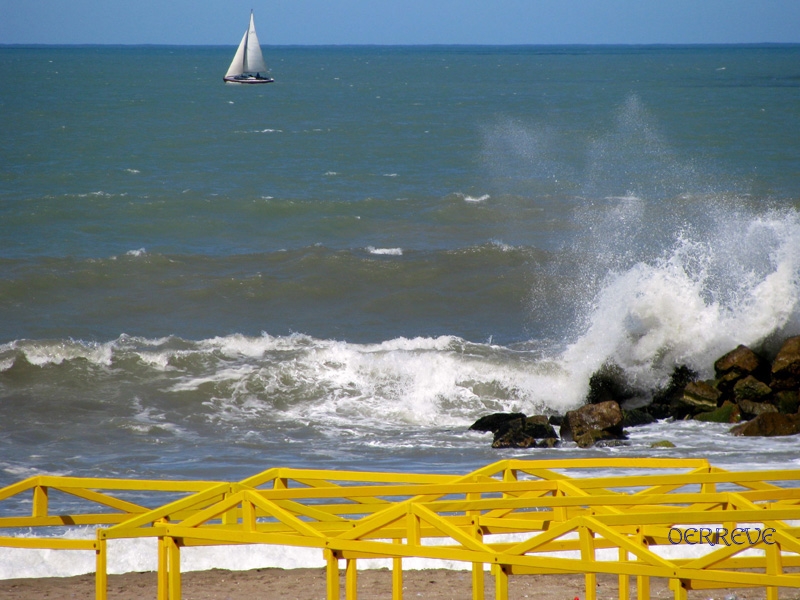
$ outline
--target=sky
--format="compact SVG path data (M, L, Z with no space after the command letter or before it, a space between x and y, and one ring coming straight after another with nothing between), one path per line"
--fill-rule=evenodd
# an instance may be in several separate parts
M637 44L800 43L800 0L202 0L0 0L0 44L130 44L237 45L247 23L251 7L254 11L261 45L398 44Z

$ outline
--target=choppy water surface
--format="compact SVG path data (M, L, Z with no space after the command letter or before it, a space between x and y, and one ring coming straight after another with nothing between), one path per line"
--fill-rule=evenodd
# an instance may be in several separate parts
M475 419L491 411L562 412L583 402L591 373L611 360L641 389L663 384L675 366L685 364L707 377L716 357L741 343L770 352L783 337L800 333L800 82L798 46L762 47L604 47L264 48L276 82L268 86L225 86L220 81L233 49L166 47L0 47L0 396L0 486L37 473L137 477L242 478L272 466L465 472L520 451L493 451L486 436L466 430ZM795 465L799 443L792 438L741 442L717 424L661 423L632 431L630 446L613 449L540 451L535 456L649 456L651 441L668 438L678 446L660 455L702 457L732 469ZM23 576L82 568L16 551L0 577ZM144 550L120 549L115 570L147 568ZM311 564L305 554L286 565ZM37 86L22 74L37 72Z

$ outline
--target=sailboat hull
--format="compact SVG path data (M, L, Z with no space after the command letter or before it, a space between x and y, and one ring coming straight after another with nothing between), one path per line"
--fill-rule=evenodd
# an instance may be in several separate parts
M251 76L253 77L243 76L227 76L222 79L227 83L238 84L256 84L273 83L275 79L269 78L259 77Z

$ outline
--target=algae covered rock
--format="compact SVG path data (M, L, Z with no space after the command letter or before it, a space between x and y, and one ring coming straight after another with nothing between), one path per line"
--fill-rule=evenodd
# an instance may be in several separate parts
M650 448L676 448L675 444L670 441L666 440L662 440L660 441L654 442L650 444Z
M756 402L763 402L771 396L772 390L769 386L751 375L737 381L733 388L734 399L738 402L742 400L748 400Z
M740 424L731 429L731 433L738 436L765 436L769 437L794 435L800 433L800 415L787 415L776 412L762 413L752 420Z
M784 391L780 391L775 394L775 404L781 413L788 414L797 413L800 408L800 395L798 391L790 390L786 390Z
M727 423L739 423L742 419L742 414L740 406L727 400L722 406L712 411L705 412L695 415L693 419L704 422Z

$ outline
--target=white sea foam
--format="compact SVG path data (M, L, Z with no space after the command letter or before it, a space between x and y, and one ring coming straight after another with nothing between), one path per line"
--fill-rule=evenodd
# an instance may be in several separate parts
M403 252L402 248L376 248L372 246L368 246L367 250L370 254L379 255L383 255L402 256Z
M12 353L19 352L23 353L28 362L36 366L57 365L74 359L84 359L93 364L107 366L111 364L114 348L114 342L100 344L96 343L86 343L78 341L35 341L21 340L5 345L0 351ZM2 363L8 363L8 368L14 365L13 360L6 359Z
M25 466L17 464L9 464L4 462L0 462L0 467L4 472L14 476L21 480L27 478L42 475L67 476L71 474L68 471L56 472L52 470L43 470L34 466ZM35 455L30 458L39 458Z
M320 550L295 547L263 546L215 547L196 548L190 547L181 550L181 572L187 572L213 569L244 570L269 567L286 569L299 568L323 568L326 563ZM63 577L91 573L95 570L95 554L88 552L0 548L0 579L46 577ZM108 544L108 574L157 571L157 543L150 539L133 540L110 540ZM471 564L454 561L443 561L420 559L406 559L403 564L404 569L448 568L455 570L468 570ZM391 559L361 561L359 568L391 568ZM69 537L85 538L92 537L84 531Z
M181 550L181 572L189 572L213 569L246 570L271 567L284 569L301 568L322 568L326 565L321 550L287 546L241 546L188 547ZM64 576L71 576L89 573L95 571L95 558L92 552L0 548L0 579ZM107 574L117 574L129 572L151 572L157 570L157 545L154 539L137 539L133 540L109 540ZM416 570L438 568L454 570L469 570L473 565L461 561L408 558L403 561L403 570ZM709 551L705 546L657 546L650 548L653 552L668 559L701 557ZM384 569L392 567L391 559L371 559L359 561L359 569ZM518 542L527 538L518 534L487 535L484 541L490 543ZM617 550L601 549L597 551L597 560L616 560ZM81 529L68 533L66 537L73 539L87 539L93 537L89 531ZM580 553L573 551L562 551L547 554L555 558L578 558ZM445 544L446 540L425 539L422 544L432 546ZM747 550L742 555L753 553Z
M505 252L509 252L515 250L514 246L509 245L499 240L493 240L489 241L493 246Z
M263 390L265 396L298 396L317 399L287 406L284 413L287 418L320 423L346 424L357 418L361 424L374 426L397 425L465 424L488 408L495 410L541 409L536 391L555 375L552 363L530 364L525 355L497 356L502 350L483 345L466 348L464 342L454 337L397 339L377 344L356 344L327 340L317 340L304 336L248 338L233 336L215 341L230 359L237 355L247 360L232 367L220 368L212 377L218 382L229 381L232 397L219 400L221 407L235 404L250 393L246 381ZM182 390L207 382L207 378L193 376L180 384Z

